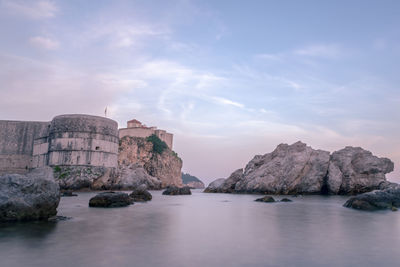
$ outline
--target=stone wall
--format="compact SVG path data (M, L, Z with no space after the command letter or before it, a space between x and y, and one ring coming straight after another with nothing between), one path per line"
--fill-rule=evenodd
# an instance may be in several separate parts
M55 117L51 123L48 136L35 141L33 153L33 167L40 167L44 165L53 166L90 166L117 167L118 151L118 124L114 121L103 117L75 114L70 115L63 115Z
M126 136L135 137L139 137L144 138L150 136L154 134L160 138L161 140L165 142L170 149L172 149L173 141L173 134L168 133L164 130L154 129L156 128L150 128L138 127L136 128L123 128L119 129L119 138L121 139Z
M17 173L22 174L27 173L32 166L32 157L34 142L35 139L40 137L46 135L49 127L49 122L38 122L16 121L0 121L0 174L9 173Z

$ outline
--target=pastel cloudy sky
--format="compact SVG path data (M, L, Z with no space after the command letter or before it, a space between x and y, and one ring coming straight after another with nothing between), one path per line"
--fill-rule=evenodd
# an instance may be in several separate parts
M123 127L128 119L136 118L148 125L155 125L174 133L174 148L184 160L184 171L203 178L206 182L228 175L237 168L243 167L254 155L270 152L280 143L292 143L300 139L315 148L333 151L348 145L361 146L377 155L391 158L395 163L395 172L388 177L400 182L400 72L400 1L337 0L333 1L224 1L220 0L134 1L34 1L0 0L0 119L27 120L49 120L55 115L67 113L84 113L104 116L104 109L108 105L108 115Z

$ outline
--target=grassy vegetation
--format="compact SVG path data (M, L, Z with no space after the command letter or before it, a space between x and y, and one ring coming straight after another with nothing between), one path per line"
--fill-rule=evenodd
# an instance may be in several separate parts
M145 139L147 140L145 141L151 142L153 145L153 152L155 152L159 154L162 154L163 151L168 148L167 144L154 134L153 134Z

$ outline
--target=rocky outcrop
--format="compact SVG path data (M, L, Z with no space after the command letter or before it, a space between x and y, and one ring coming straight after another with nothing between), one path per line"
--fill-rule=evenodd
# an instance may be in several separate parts
M89 207L102 207L106 208L119 207L124 207L133 204L133 202L131 198L130 198L128 194L120 192L102 192L93 197L89 200Z
M191 195L191 192L189 187L184 187L168 186L165 191L163 191L162 195Z
M198 178L194 176L187 173L182 173L182 181L184 185L189 187L192 189L204 189L205 187L204 183Z
M57 209L60 199L60 192L58 183L54 180L52 168L45 167L45 168L36 169L24 175L12 174L7 174L0 177L0 221L16 221L39 220L45 220L57 214Z
M361 194L353 197L348 200L344 205L345 207L362 210L371 211L386 209L390 209L394 211L400 207L400 186L397 186L382 190L377 190L370 192Z
M172 185L180 187L182 186L181 170L182 166L182 160L178 157L176 153L167 147L160 152L158 149L154 149L154 144L145 138L124 136L120 141L118 161L120 168L134 164L142 166L147 173L151 176L156 177L161 181L161 185L163 188Z
M354 194L366 192L379 188L382 183L386 181L385 174L393 170L393 162L386 158L379 158L371 154L372 153L361 148L347 147L332 154L326 151L312 149L312 148L301 142L297 142L291 145L281 144L271 153L255 156L246 166L244 172L240 169L236 171L227 179L219 179L213 182L206 188L204 192L222 193L246 193L279 194L285 195L290 194Z
M146 185L147 188L156 190L161 188L161 181L157 178L149 175L142 166L135 164L123 166L119 168L92 167L84 166L59 166L55 167L55 179L59 182L61 189L66 190L131 190L136 188L141 185Z
M220 180L222 183L218 185L218 183L214 184L212 187L208 187L204 192L221 193L234 193L236 184L242 179L243 179L243 169L238 169L230 175L227 179L221 180Z
M256 199L255 201L257 202L261 202L270 203L276 202L274 198L270 196L264 196L264 197Z
M135 189L133 191L129 196L132 200L132 201L137 202L144 202L149 201L153 198L152 197L151 193L146 190L146 186L142 185Z
M203 191L206 193L219 193L219 189L224 182L225 180L224 178L220 178L210 183L208 187Z
M386 181L385 174L393 171L394 165L392 161L386 158L379 158L375 156L370 152L358 147L347 147L331 154L329 166L329 177L327 184L329 192L336 194L357 194L371 191L372 190L378 189L381 183Z

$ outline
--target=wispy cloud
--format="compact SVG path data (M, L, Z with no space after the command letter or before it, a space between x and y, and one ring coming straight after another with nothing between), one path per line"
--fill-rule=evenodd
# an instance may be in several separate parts
M58 49L60 45L58 41L45 37L37 36L29 39L29 43L34 46L38 48L49 50L54 50Z
M331 58L335 58L339 57L342 53L340 46L339 46L335 44L315 44L317 45L312 45L301 48L294 51L294 54L302 56L317 57Z
M38 1L14 0L1 0L1 6L9 11L13 14L17 15L21 15L31 19L40 19L56 17L55 16L57 12L59 10L53 1L42 0Z
M234 106L239 108L243 108L245 107L244 104L237 102L221 97L212 97L213 100L217 103L223 105L229 105Z

